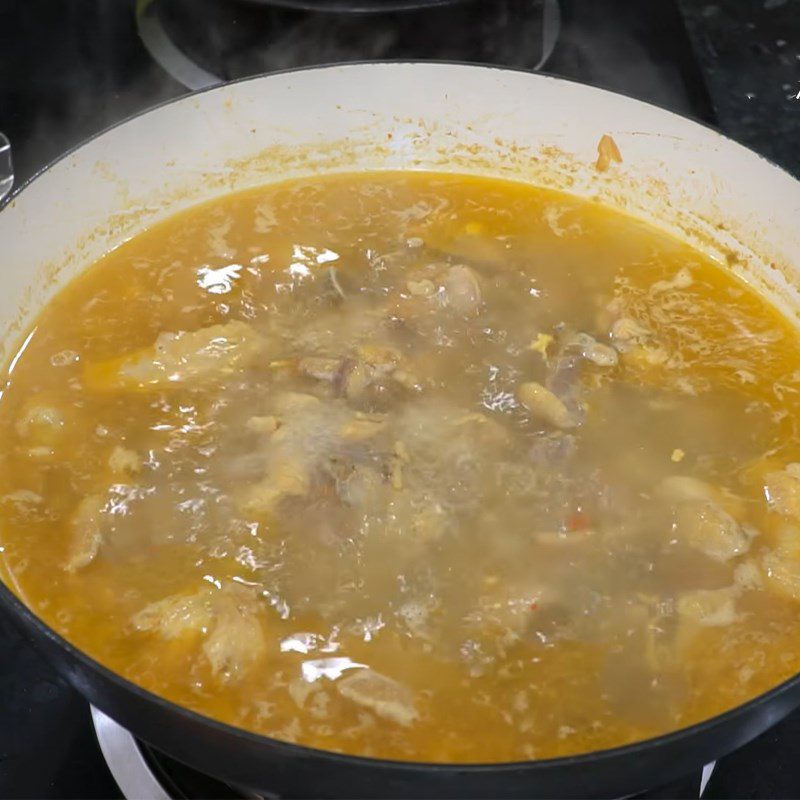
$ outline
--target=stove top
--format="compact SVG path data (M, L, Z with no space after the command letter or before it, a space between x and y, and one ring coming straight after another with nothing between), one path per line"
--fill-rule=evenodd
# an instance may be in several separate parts
M92 720L99 745L111 773L127 798L147 798L151 800L169 800L173 798L213 797L222 800L237 798L243 800L278 800L279 795L268 795L233 786L201 774L140 742L124 729L97 709L92 708ZM692 775L642 796L642 798L693 798L706 797L710 780L715 772L716 764L712 763Z
M419 7L419 2L408 10L392 11L397 4L391 0L381 13L310 13L255 4L240 4L210 0L160 0L147 6L136 18L140 36L153 58L189 88L201 88L222 81L280 69L363 59L411 59L470 60L530 69L542 69L553 52L561 27L560 0L493 0L489 3L467 0ZM356 9L365 7L364 0L346 0L341 4Z
M331 61L375 58L444 59L487 62L528 69L543 69L647 100L713 124L800 175L800 0L658 0L448 0L424 9L375 13L334 12L332 6L377 6L375 0L326 0L327 11L297 10L321 0L137 0L28 1L4 4L0 12L4 63L0 73L0 130L10 138L19 182L86 137L130 115L199 86L269 70ZM115 730L115 724L93 715L86 702L60 679L0 611L0 797L81 798L124 797L118 783L127 786L128 797L245 797L248 793L212 781L146 748L116 727L117 739L128 743L123 761L144 763L160 788L130 789L113 760L114 780L95 729ZM700 797L722 797L763 798L800 796L800 769L794 751L800 744L800 712L704 772L649 793L648 797Z

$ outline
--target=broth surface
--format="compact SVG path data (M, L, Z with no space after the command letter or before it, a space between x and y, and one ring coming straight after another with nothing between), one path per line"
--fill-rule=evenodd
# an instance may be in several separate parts
M287 741L362 755L441 762L491 762L550 757L615 746L683 727L747 700L800 670L800 414L800 352L797 331L760 297L707 258L658 230L599 205L548 190L474 177L420 173L365 173L285 183L229 196L176 215L120 246L64 288L45 309L10 367L0 406L0 546L9 583L31 608L66 638L109 667L158 694L223 721Z

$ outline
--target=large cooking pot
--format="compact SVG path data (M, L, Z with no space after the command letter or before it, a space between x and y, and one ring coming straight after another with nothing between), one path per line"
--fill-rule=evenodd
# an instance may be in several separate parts
M223 193L274 180L345 170L384 169L432 169L508 177L563 189L599 200L658 223L719 259L724 268L737 271L789 312L800 309L800 184L778 168L708 128L655 107L570 81L504 69L450 64L374 63L325 67L259 77L183 97L116 126L65 156L21 189L0 213L3 271L0 316L2 358L8 361L37 310L67 281L103 253L167 214ZM283 743L215 722L157 697L109 671L59 637L3 586L1 602L85 697L140 738L188 764L239 785L287 796L589 797L627 795L673 779L744 744L800 704L800 676L729 712L678 732L625 747L554 760L484 765L438 765L396 762L344 756ZM611 133L622 151L623 163L603 173L594 168L598 138Z

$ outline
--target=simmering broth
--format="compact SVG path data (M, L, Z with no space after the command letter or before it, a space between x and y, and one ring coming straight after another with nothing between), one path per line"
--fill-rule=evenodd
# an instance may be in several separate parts
M280 184L229 196L176 215L120 246L63 289L42 313L11 366L0 406L0 545L9 582L31 608L70 641L127 678L190 709L280 739L361 755L443 762L492 762L558 756L618 745L686 726L753 697L800 669L800 441L796 427L800 389L800 343L795 329L752 290L701 254L652 227L591 202L540 188L468 176L390 172L339 175Z

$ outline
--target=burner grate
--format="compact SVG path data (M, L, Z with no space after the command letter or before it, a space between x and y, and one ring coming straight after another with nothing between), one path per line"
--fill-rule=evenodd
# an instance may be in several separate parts
M282 69L361 60L388 59L414 60L425 59L494 63L536 71L545 67L556 46L561 26L560 0L476 0L443 3L407 5L403 11L389 10L395 0L382 6L381 14L341 14L300 12L294 6L318 6L309 0L280 0L280 5L252 1L246 4L205 0L155 0L141 7L136 17L140 37L155 61L174 78L190 89L199 89L228 80ZM348 6L363 5L364 0L345 0Z
M99 746L111 773L121 790L124 797L133 800L190 800L194 798L214 798L218 800L278 800L278 795L266 795L236 788L191 768L137 740L132 734L96 708L92 706L91 715Z
M258 5L273 6L304 11L312 11L334 13L385 13L423 9L439 6L454 5L468 0L248 0L251 4Z
M212 797L222 800L279 800L279 796L255 792L235 787L193 769L137 740L133 735L97 709L91 707L92 719L99 744L110 771L126 798L133 800L187 800ZM637 796L637 800L647 800L658 798L703 798L710 778L715 769L716 761L704 766L701 773L695 773L669 785Z

